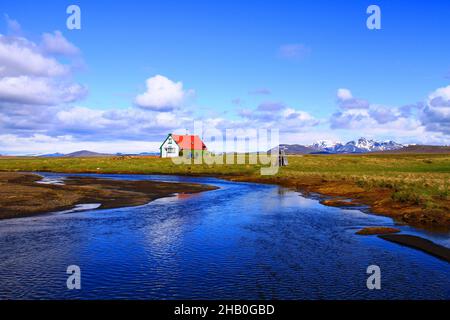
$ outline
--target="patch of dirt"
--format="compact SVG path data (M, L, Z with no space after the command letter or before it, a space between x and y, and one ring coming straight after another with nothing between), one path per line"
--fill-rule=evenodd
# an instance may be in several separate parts
M42 178L37 175L31 174L0 172L0 219L19 217L71 209L77 204L94 203L101 203L100 209L137 206L146 204L156 199L182 193L190 194L217 189L216 187L206 185L186 183L173 183L150 181L130 181L75 177L70 177L65 180L65 185L47 185L35 183Z

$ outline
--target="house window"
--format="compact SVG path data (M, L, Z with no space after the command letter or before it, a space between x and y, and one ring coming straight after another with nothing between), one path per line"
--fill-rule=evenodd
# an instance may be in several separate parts
M175 153L175 148L171 147L168 147L167 150L168 153Z

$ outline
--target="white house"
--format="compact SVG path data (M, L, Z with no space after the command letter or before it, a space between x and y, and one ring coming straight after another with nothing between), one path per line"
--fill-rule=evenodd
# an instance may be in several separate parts
M169 134L165 141L163 143L160 148L160 154L161 158L169 158L178 157L180 153L180 148L179 146L174 139L172 135L173 134Z
M178 157L183 154L183 156L190 157L194 157L201 156L207 149L206 145L205 145L198 135L179 135L169 134L163 143L160 148L160 154L161 158L169 158Z

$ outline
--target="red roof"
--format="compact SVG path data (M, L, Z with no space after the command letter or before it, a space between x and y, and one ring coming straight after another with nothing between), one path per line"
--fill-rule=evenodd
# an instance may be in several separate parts
M180 149L187 150L207 150L206 146L200 138L199 136L195 135L172 135L173 138L180 148Z

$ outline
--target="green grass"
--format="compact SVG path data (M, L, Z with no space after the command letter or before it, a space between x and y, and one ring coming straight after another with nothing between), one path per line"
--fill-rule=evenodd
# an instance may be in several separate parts
M415 204L429 208L442 208L442 202L449 202L450 190L450 155L425 155L421 154L413 155L321 155L289 156L289 167L280 168L277 177L293 180L298 179L304 180L310 177L320 178L329 181L351 181L367 190L375 188L384 188L392 190L392 199L397 202ZM241 164L237 165L218 165L194 164L176 165L169 159L138 157L84 158L6 158L0 158L0 171L36 171L110 173L165 174L229 176L246 176L256 178L260 175L260 165Z

